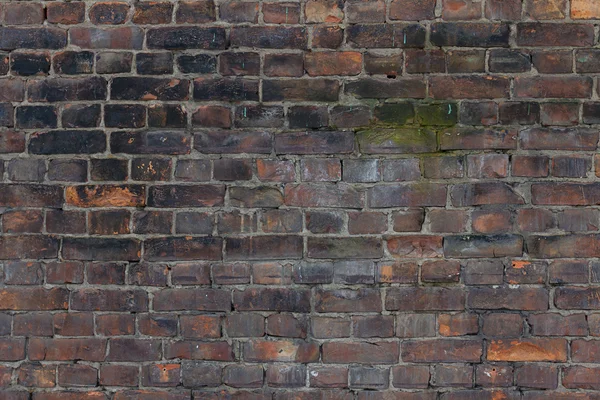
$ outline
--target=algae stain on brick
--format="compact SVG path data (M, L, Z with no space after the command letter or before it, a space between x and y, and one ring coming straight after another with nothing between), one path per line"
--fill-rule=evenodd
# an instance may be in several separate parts
M398 103L384 103L374 107L374 117L367 126L357 128L356 133L360 151L367 154L372 153L439 153L439 132L457 124L458 118L458 107L456 103L435 103L414 105L410 102L400 102Z

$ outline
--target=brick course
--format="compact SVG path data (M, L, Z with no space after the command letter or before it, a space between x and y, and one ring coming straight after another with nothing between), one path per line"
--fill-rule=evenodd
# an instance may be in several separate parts
M599 399L600 349L600 244L599 68L598 32L600 0L289 0L27 1L0 1L0 400L213 400L342 400Z

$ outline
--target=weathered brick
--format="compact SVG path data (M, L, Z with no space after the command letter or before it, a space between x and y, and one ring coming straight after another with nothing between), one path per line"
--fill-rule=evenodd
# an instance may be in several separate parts
M562 24L559 29L550 23L525 22L517 24L517 34L516 41L518 46L547 46L551 44L553 46L570 46L577 47L588 46L593 43L593 31L591 25L571 23L573 24Z
M481 287L469 289L469 293L467 305L471 308L480 309L497 309L543 311L547 310L549 306L549 298L547 290L541 288L515 287L499 287L495 288Z
M429 83L429 87L430 95L436 99L485 99L504 98L508 97L510 82L506 77L500 76L456 76L435 76L430 78Z
M318 361L319 356L319 345L303 341L280 340L276 341L265 341L253 340L244 343L243 348L244 359L253 362L289 362L306 363Z
M406 341L402 343L401 357L403 361L408 362L480 362L483 353L481 341L475 340L443 339L432 339L424 341Z
M46 18L49 23L64 24L75 24L83 22L85 18L85 4L78 2L71 2L67 3L61 2L50 2L46 4Z
M153 304L156 311L168 311L192 309L202 311L229 311L231 308L231 300L228 292L223 290L211 289L202 289L186 288L184 289L163 289L154 296Z
M494 361L509 361L513 362L518 361L522 362L535 361L564 362L567 357L567 342L563 339L539 339L526 339L509 341L497 340L492 340L487 349L487 359Z

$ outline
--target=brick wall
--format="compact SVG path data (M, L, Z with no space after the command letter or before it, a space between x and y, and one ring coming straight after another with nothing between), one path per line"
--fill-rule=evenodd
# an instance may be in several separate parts
M600 400L600 278L600 158L597 154L600 122L598 24L600 0L442 0L160 1L1 1L0 10L0 400L219 400Z

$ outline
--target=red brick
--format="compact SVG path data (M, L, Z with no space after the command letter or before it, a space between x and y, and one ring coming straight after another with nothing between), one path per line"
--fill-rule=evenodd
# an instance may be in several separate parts
M571 18L576 19L594 19L600 17L600 6L597 2L593 1L577 0L573 0L571 7Z
M407 362L480 362L482 354L482 342L474 340L432 339L423 341L405 341L402 345L402 360Z
M492 340L488 346L487 351L487 359L494 361L527 362L538 362L542 361L555 362L565 362L567 359L567 342L563 339L541 339L533 339L497 340Z
M304 65L307 72L310 76L345 75L358 75L362 69L362 54L357 52L313 52L305 55Z
M288 362L306 363L318 361L319 356L319 346L313 343L289 341L280 340L278 341L252 341L244 343L243 348L244 359L253 362Z
M392 342L370 342L356 343L328 342L323 345L323 362L328 363L358 363L381 364L393 364L398 362L399 351L399 347L398 343Z

